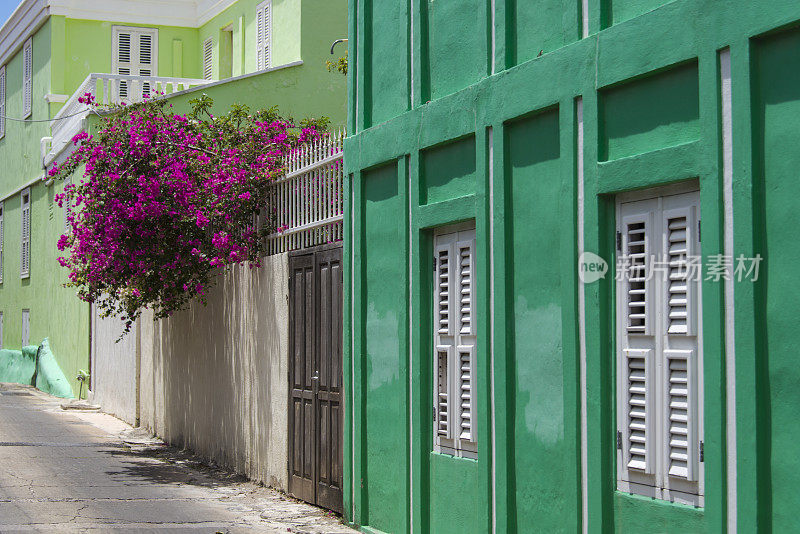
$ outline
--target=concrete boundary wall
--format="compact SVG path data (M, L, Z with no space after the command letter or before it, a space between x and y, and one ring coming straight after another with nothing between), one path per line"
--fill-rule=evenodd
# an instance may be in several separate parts
M209 295L207 307L198 303L166 320L154 322L151 314L142 317L128 337L114 344L122 327L118 322L106 320L97 322L93 329L93 346L97 347L93 362L93 397L104 409L133 424L138 423L173 445L189 448L205 458L281 490L287 490L288 254L265 257L262 268L250 270L246 265L226 269Z

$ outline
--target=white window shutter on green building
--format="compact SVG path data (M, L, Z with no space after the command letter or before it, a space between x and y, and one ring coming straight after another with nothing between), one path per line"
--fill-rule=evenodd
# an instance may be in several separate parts
M31 116L32 112L33 91L32 86L33 67L32 62L32 39L28 39L24 45L23 50L23 118L27 118Z
M113 69L115 74L135 76L157 76L158 34L156 29L114 26L113 35ZM122 100L132 99L137 100L149 94L152 89L151 84L146 82L138 83L126 80L121 80L118 85L117 92L118 98Z
M443 453L474 458L477 454L475 374L476 366L475 285L475 233L474 228L435 235L434 258L435 268L433 284L434 294L434 392L435 450Z
M6 122L5 118L6 114L6 69L4 65L0 67L0 138L3 138L5 134L5 126Z
M203 79L210 80L213 78L213 39L210 37L204 41L203 48Z
M617 470L619 489L652 497L703 506L703 468L700 459L702 436L702 329L698 318L700 302L699 275L694 257L701 253L698 235L699 193L692 192L621 202L618 206L618 234L617 327Z
M257 70L263 70L272 67L271 55L272 33L272 23L271 0L268 0L259 4L256 9L256 23L257 27L256 32L257 66Z
M21 194L21 243L20 250L21 254L20 271L21 278L26 278L30 276L31 244L31 215L30 210L31 206L30 189L25 189Z

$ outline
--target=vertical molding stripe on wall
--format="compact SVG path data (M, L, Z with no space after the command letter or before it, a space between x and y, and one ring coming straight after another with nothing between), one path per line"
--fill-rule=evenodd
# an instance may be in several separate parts
M582 28L581 33L583 39L589 36L589 0L581 0L581 22Z
M588 532L588 495L587 491L588 471L587 417L586 412L587 401L586 394L586 335L585 312L585 290L583 282L578 283L578 307L580 386L580 418L581 422L580 437L581 471L581 514L582 532ZM576 133L577 202L577 250L579 257L584 251L584 134L583 101L582 97L578 97L575 102L577 128ZM585 23L588 16L584 9L584 19Z
M726 401L727 489L727 524L729 532L736 532L737 519L736 500L736 463L737 459L736 440L735 352L734 305L734 291L733 278L724 281L724 302L726 382ZM719 53L721 100L723 189L724 223L724 255L729 258L734 256L733 230L733 155L732 132L732 86L730 49L725 49Z
M489 306L490 310L489 323L489 330L490 340L489 347L490 369L490 393L491 403L490 408L491 430L491 488L492 510L492 533L496 533L496 518L497 514L496 505L496 442L495 419L496 408L495 403L495 374L494 370L495 354L494 348L495 332L495 320L494 316L495 308L494 297L495 293L494 274L494 265L495 257L493 244L495 227L494 218L494 143L493 127L489 126L487 130L488 142L488 164L489 228L488 239L489 261Z

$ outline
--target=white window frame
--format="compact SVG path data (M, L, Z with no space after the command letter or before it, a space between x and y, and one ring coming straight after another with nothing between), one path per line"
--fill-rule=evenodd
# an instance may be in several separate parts
M148 74L141 74L142 70L150 70L149 76L158 77L158 29L154 28L127 26L112 26L112 73L119 75L121 69L128 71L128 75L135 76L145 76ZM125 81L120 81L118 85L114 84L115 89L114 93L117 99L124 100L130 99L130 93L134 91L140 94L150 92L149 84L130 84ZM130 57L131 61L127 62L127 66L122 65L119 56L120 34L131 34L130 51ZM149 35L151 39L151 64L143 64L140 60L140 43L138 37L142 35Z
M23 115L23 119L31 118L33 105L33 87L32 83L33 73L32 38L28 38L23 47Z
M0 311L0 350L3 349L3 313L4 312Z
M696 279L687 283L687 331L670 332L670 309L676 310L675 287L670 294L670 266L679 264L669 254L669 222L686 215L685 229L687 254L691 257L701 255L699 236L700 198L695 181L688 185L678 185L620 195L617 200L616 213L618 240L617 255L623 255L628 247L628 224L647 221L648 268L652 273L644 290L647 297L646 327L632 330L629 325L629 284L619 278L616 284L617 388L617 490L697 506L704 507L704 463L701 457L704 438L703 403L702 305L701 282ZM680 458L683 448L671 429L671 414L682 419L681 404L670 402L685 396L687 400L687 458L685 471L670 454L671 450ZM640 442L630 440L629 432L644 438L645 460L629 451ZM647 384L644 399L640 394L642 382ZM629 402L629 394L636 394L636 404ZM682 434L683 430L678 422L673 428ZM631 406L641 406L633 417ZM635 374L631 374L629 361L633 362ZM644 422L637 416L645 413ZM663 263L668 258L674 263Z
M256 7L256 32L255 36L256 42L256 58L257 62L256 71L266 70L272 67L273 31L272 0L265 0Z
M475 297L477 280L476 273L476 254L475 223L474 221L435 229L433 239L434 264L433 277L433 336L432 357L433 447L435 452L465 458L477 459L478 430L477 425L477 333ZM447 261L447 299L442 298L443 258ZM469 391L468 402L463 402L465 390Z
M6 122L5 115L6 117L6 66L2 65L0 68L0 140L5 136Z
M20 256L20 277L23 279L30 277L31 251L31 209L32 201L30 188L26 188L20 193L21 213Z

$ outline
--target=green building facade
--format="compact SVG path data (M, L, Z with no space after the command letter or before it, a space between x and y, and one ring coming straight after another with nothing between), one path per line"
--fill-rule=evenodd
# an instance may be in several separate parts
M58 122L71 119L71 113L58 113L83 93L83 82L93 73L141 75L186 82L180 89L193 88L172 94L175 110L188 110L188 101L205 92L215 100L214 113L223 112L235 102L257 109L278 105L282 113L298 117L327 115L334 125L345 125L346 113L344 77L327 72L325 64L332 40L346 36L346 3L315 0L225 0L181 0L145 3L129 0L71 2L23 0L7 22L0 27L0 116L7 116L0 129L0 252L0 348L20 350L22 343L37 345L48 336L53 353L77 396L79 369L90 369L91 317L89 305L78 300L73 290L63 288L68 273L58 265L57 241L65 228L64 210L54 201L64 184L46 181L45 170L68 154L70 147L56 143ZM130 34L133 47L134 64L124 61L126 52L117 35ZM151 36L149 53L139 35ZM91 119L78 127L97 123Z
M796 1L630 0L422 0L418 1L350 0L349 138L344 152L347 169L345 340L345 516L367 532L790 532L799 529L797 448L800 426L791 414L800 403L798 387L794 268L800 249L792 235L797 206L800 120L800 6ZM689 257L699 261L699 276L685 273ZM655 272L640 281L640 268Z

